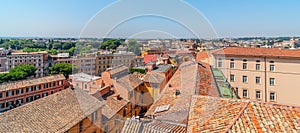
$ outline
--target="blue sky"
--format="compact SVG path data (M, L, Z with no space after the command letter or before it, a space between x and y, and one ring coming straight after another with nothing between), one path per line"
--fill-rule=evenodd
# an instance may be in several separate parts
M300 2L299 0L187 0L185 1L201 12L207 19L213 27L219 37L262 36L300 36L300 19L299 14L300 10L299 6ZM100 10L116 1L113 0L90 0L86 1L82 0L1 0L0 5L0 14L1 18L0 25L0 36L3 37L79 37L82 30L92 17L96 15ZM176 33L185 33L184 29L176 27L175 24L170 24L164 19L157 19L145 18L143 19L137 19L133 22L120 26L119 30L112 32L113 33L112 37L118 37L120 32L126 36L128 36L126 32L135 31L134 29L138 27L147 25L164 27L171 34L175 34L178 38L182 35ZM122 14L122 11L127 9L117 9L110 15L113 19L114 14ZM177 11L173 11L172 13L177 14L183 10L178 9ZM182 19L189 16L182 16ZM100 22L101 25L106 25L104 22L104 24ZM159 23L166 24L164 25L159 25ZM169 6L173 6L171 2ZM164 9L168 9L167 5ZM148 6L146 5L138 5L141 6ZM102 18L105 19L110 19L112 18ZM185 37L189 36L187 33Z

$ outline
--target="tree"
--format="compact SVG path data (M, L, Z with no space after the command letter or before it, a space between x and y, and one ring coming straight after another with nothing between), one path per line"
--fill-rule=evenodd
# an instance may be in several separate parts
M48 50L48 52L50 55L54 55L58 54L58 51L55 49L50 49L52 50Z
M145 69L135 68L130 68L130 72L131 74L135 72L142 73L140 74L145 74L146 73Z
M117 39L108 39L106 40L102 43L100 45L100 49L107 49L105 50L111 49L115 49L122 44L121 40Z
M139 43L135 40L133 39L130 39L130 41L129 39L127 43L128 51L135 53L136 55L140 55L141 53L141 49L139 48L143 45Z
M67 79L69 75L72 74L73 70L75 73L78 69L78 67L76 66L71 65L73 64L63 63L60 63L56 64L51 67L50 68L50 73L53 74L63 74Z
M3 73L5 74L0 74L0 83L6 82L10 80L9 74L7 73Z
M35 66L27 64L23 64L16 66L9 71L9 74L24 74L22 73L18 73L20 72L24 72L25 79L26 78L32 76L36 75L35 74L35 72L37 69Z

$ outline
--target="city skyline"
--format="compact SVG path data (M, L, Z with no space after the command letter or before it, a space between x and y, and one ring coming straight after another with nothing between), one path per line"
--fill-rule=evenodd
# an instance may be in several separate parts
M187 0L183 2L191 5L196 9L206 18L220 38L225 37L259 37L263 36L268 37L291 36L300 36L300 26L296 24L300 19L295 17L300 9L296 7L300 1L292 0L288 2L284 1L273 1L271 5L268 1L239 1L235 0L223 1L199 1ZM118 2L113 0L101 1L88 1L90 2L78 1L38 1L33 0L12 2L5 0L0 6L0 14L4 19L0 23L0 36L5 37L79 37L82 30L92 17L96 15L99 11L112 4ZM170 33L175 33L173 36L187 38L194 38L172 22L165 19L146 17L144 18L140 18L127 24L124 24L120 31L131 32L135 32L137 27L149 27L149 25L164 27ZM129 37L124 33L116 32L119 33L111 36L116 38L124 36ZM115 11L116 14L122 14L122 11ZM189 15L182 17L183 19ZM183 34L175 34L181 32ZM160 25L161 23L167 26Z

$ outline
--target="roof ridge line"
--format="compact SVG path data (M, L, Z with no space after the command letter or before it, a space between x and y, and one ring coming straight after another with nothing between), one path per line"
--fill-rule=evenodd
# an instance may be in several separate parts
M227 127L225 131L225 133L228 133L231 128L242 115L243 113L246 109L250 103L252 101L249 100L248 99L246 104L242 109L237 116L237 117L234 118L232 123L228 126Z

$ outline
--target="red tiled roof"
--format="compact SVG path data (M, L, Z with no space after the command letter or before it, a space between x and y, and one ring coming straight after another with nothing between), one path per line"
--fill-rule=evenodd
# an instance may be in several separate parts
M54 94L29 103L17 108L7 111L0 115L0 132L51 132L64 133L84 119L91 114L102 107L104 103L102 103L92 96L80 89L71 90L70 88Z
M150 54L152 55L144 55L144 61L146 64L150 62L155 62L157 60L157 56L154 54Z
M121 87L125 88L129 91L132 91L133 90L143 83L143 81L139 79L136 75L130 74L128 75L123 77L119 79L113 81L116 88Z
M171 123L169 122L152 119L143 119L139 120L131 119L128 118L126 121L122 130L122 133L160 133L186 133L186 125L180 124Z
M223 55L240 56L246 56L263 57L273 57L290 58L300 58L300 50L290 50L274 48L250 48L232 47L228 47L223 49L222 49L212 52L212 54L217 55Z
M105 105L102 110L103 115L107 118L110 119L116 114L125 106L127 105L129 101L127 101L127 100L120 97L119 100L117 97L118 95L112 92L110 92L110 94L104 96L99 98L97 98L105 104Z
M184 123L188 122L186 121L188 114L189 105L191 98L192 95L194 95L196 86L197 78L197 64L193 62L189 61L190 62L185 62L181 64L179 68L175 73L168 83L172 86L171 87L168 85L165 87L161 95L157 101L153 104L147 112L146 115L153 115L158 119L175 122L178 123ZM159 112L155 112L156 108L160 106L168 105L169 103L169 108L167 111ZM176 90L181 92L180 93L179 95L175 96Z
M213 77L210 66L209 64L201 62L198 62L198 68L199 78L197 84L197 88L196 93L202 95L210 96L215 97L220 97L220 95L215 83Z
M208 59L209 57L209 56L207 52L208 51L203 51L198 53L197 52L196 59L197 63L198 62L204 59Z
M300 108L296 107L267 103L257 102L246 100L226 99L218 98L203 96L194 96L192 99L191 106L189 114L188 122L188 126L187 130L191 133L198 132L268 132L300 132Z
M148 71L146 75L145 75L143 80L144 82L155 83L159 84L163 82L165 79L164 75L163 75L160 73L154 71L150 71L149 73Z
M61 80L65 80L65 78L63 74L57 74L59 75L54 75L45 77L30 79L18 81L10 83L4 83L0 85L0 92L2 91L6 91L20 88L36 85L41 84L57 81Z

